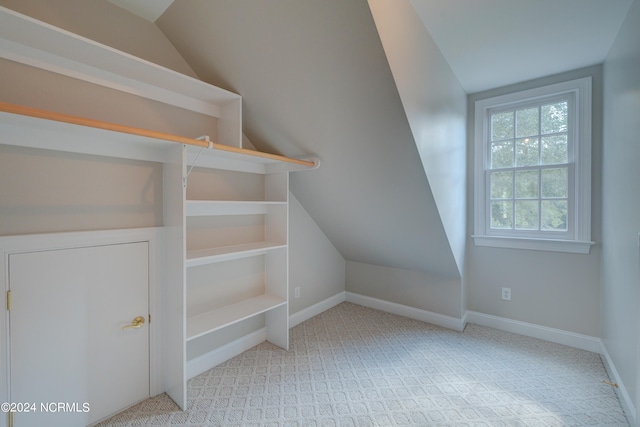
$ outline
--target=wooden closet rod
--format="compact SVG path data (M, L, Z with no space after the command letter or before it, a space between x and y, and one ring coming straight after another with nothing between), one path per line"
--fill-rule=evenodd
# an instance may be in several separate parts
M173 142L207 148L210 145L208 141L201 140L160 132L128 126L60 113L13 104L0 102L0 111L43 119L106 130ZM251 150L225 145L217 143L213 143L213 149L264 158L311 167L314 167L314 161L295 159L283 156Z

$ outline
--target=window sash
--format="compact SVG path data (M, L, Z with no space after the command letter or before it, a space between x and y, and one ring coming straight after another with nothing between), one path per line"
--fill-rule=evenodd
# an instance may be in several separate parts
M571 240L575 239L575 224L576 208L573 195L575 191L575 169L573 164L566 163L550 165L494 169L487 169L484 174L485 178L486 199L485 206L485 234L491 236L506 236ZM567 231L553 230L546 230L542 228L542 202L555 200L567 202ZM560 197L544 196L542 190L542 170L567 168L567 197ZM538 228L532 229L516 228L515 201L534 201L538 203ZM537 197L518 197L516 193L516 183L515 174L519 171L538 171L538 182ZM513 203L511 215L513 225L509 228L495 228L491 226L492 216L492 201L503 201ZM492 198L491 193L491 174L497 172L513 172L511 196L503 198Z
M528 100L486 109L484 132L482 141L485 159L484 169L491 169L492 162L491 155L491 143L513 141L526 138L527 136L517 136L515 129L512 138L494 139L491 138L491 117L497 114L509 112L514 112L527 109L544 105L553 104L565 101L567 102L568 117L567 132L555 132L543 134L541 127L541 113L539 113L538 122L538 133L528 137L548 138L561 135L567 135L567 163L575 163L574 151L575 153L574 145L576 136L577 116L575 93L568 93L542 97L535 100ZM514 146L514 155L513 164L516 168L516 154Z

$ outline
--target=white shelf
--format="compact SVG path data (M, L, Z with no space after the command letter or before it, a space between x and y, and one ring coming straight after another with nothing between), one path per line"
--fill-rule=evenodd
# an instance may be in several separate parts
M235 102L234 113L237 117L240 113L240 96L225 90L102 44L0 6L0 56L12 60L82 80L215 117L222 117L226 106ZM237 126L238 139L233 145L239 146L241 140L240 127ZM239 123L238 117L233 119Z
M215 310L191 317L187 319L187 341L191 340L259 314L265 313L270 310L288 304L286 299L267 294L247 299Z
M240 215L263 214L267 214L268 207L277 205L286 206L287 202L253 201L208 201L190 200L186 202L186 216L205 216L228 215Z
M270 251L288 247L285 243L271 242L255 242L257 243L244 244L207 249L190 251L187 254L186 268L193 267L219 262L222 262L247 257L265 254Z

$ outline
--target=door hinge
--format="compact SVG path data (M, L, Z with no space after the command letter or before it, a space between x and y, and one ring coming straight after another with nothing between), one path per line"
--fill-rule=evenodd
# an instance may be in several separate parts
M150 325L151 321L151 314L148 314L148 322Z
M6 310L9 311L11 310L12 303L11 296L11 290L8 290L6 294Z

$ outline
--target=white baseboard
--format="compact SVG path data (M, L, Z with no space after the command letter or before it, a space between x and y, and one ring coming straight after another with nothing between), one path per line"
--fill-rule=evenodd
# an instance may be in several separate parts
M467 322L489 327L495 329L518 334L564 345L580 349L597 353L601 353L602 344L599 338L558 329L538 325L491 315L470 311L465 312L465 318Z
M345 301L345 292L341 292L337 294L313 305L297 312L289 316L289 328L292 328L305 321L308 320L321 313Z
M618 384L616 391L619 400L632 425L640 426L640 421L637 415L637 410L627 391L607 350L605 345L601 341L601 346L600 353L602 357L604 365L614 383Z
M346 292L346 301L371 308L417 320L458 331L462 331L464 327L463 319L461 319L408 306L358 294Z
M210 352L206 353L187 362L187 379L190 379L224 362L265 341L267 336L265 327L259 330L244 336Z

